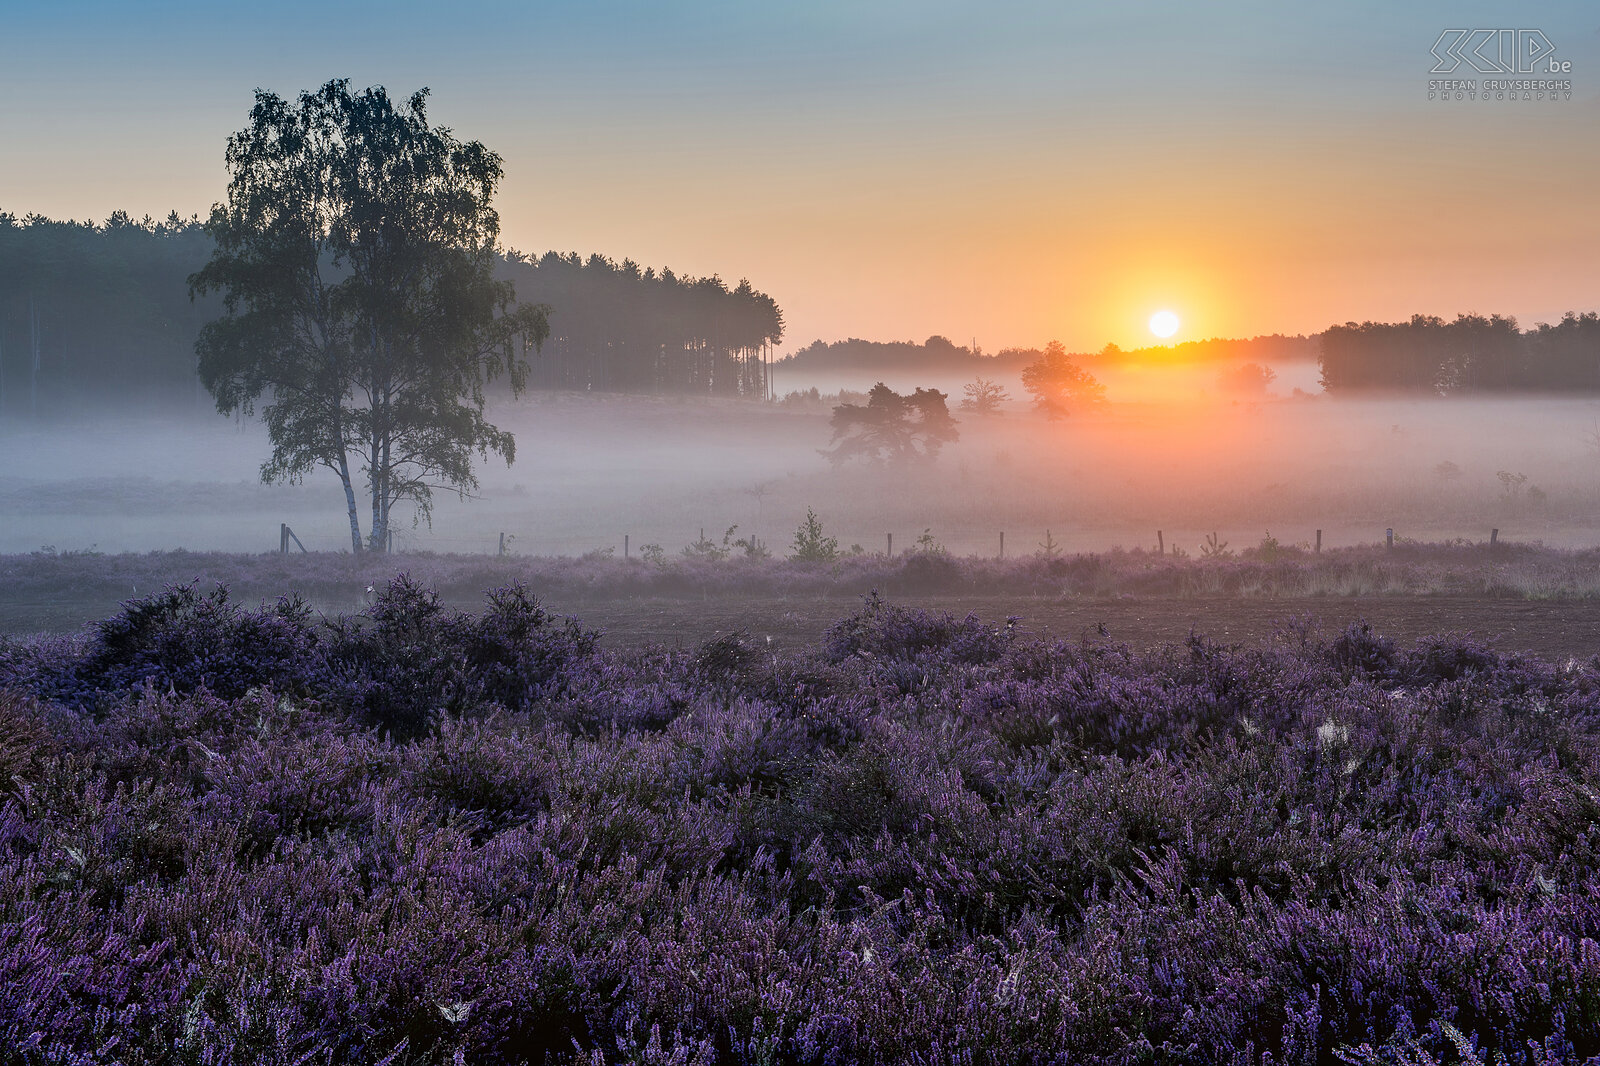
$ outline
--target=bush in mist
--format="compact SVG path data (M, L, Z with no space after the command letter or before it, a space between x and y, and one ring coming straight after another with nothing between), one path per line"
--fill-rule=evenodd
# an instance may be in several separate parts
M714 1063L1084 1062L1089 1063L1453 1062L1464 1045L1485 1063L1595 1062L1600 1046L1600 671L1594 662L1556 665L1445 635L1404 648L1361 625L1326 638L1299 624L1263 648L1225 647L1198 637L1144 654L1108 639L1038 640L1016 624L909 609L872 596L806 653L774 656L740 633L682 652L609 653L514 589L495 594L480 618L448 612L425 587L391 585L361 619L299 630L260 663L203 654L236 646L249 622L221 596L154 596L96 631L137 636L2 648L0 701L0 1059L9 1062ZM272 675L287 648L314 660L285 693ZM96 693L91 709L56 699L63 676ZM374 730L383 706L406 709L407 730Z

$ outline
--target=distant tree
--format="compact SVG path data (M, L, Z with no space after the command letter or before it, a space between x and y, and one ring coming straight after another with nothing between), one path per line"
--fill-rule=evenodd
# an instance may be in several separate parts
M973 382L963 386L964 397L959 408L981 415L998 414L1001 404L1009 401L1010 397L1004 386L980 377Z
M1240 365L1218 375L1218 383L1224 391L1238 396L1253 397L1265 396L1268 388L1277 376L1275 371L1263 365L1251 362Z
M501 159L478 142L462 142L426 121L424 89L397 108L380 86L352 94L347 81L335 80L291 103L259 90L248 127L230 137L225 157L231 177L227 202L214 208L206 228L217 244L208 264L190 279L193 293L222 292L225 314L202 329L197 345L200 376L221 412L251 411L259 399L274 451L261 470L263 480L297 480L319 465L337 472L345 492L353 551L363 550L354 479L364 475L371 508L369 548L384 551L393 503L410 499L425 518L436 484L464 492L476 487L472 454L514 457L514 439L484 419L484 383L502 373L516 392L527 374L521 351L548 335L545 306L516 306L512 284L493 278L499 217L489 204L502 174Z
M956 422L948 412L945 393L917 388L911 395L901 396L881 382L868 391L866 405L844 403L834 408L831 420L833 447L822 452L836 465L853 458L896 464L936 457L942 445L959 439Z
M1025 367L1022 372L1022 381L1025 389L1033 396L1035 404L1052 418L1064 417L1074 407L1094 405L1104 401L1104 386L1074 362L1067 354L1064 346L1059 341L1051 341L1037 361Z

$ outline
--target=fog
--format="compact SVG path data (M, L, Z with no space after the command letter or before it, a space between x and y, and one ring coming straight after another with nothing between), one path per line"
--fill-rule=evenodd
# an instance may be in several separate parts
M1131 371L1106 377L1110 404L1050 422L1015 400L997 417L958 415L961 437L931 464L908 469L831 465L818 451L829 443L828 408L542 391L491 409L492 420L516 433L518 458L509 468L495 457L478 464L482 487L468 500L440 490L431 528L400 510L394 539L397 551L494 552L503 532L513 553L571 555L657 544L671 557L702 534L718 542L730 526L784 555L809 506L844 547L882 552L891 532L897 553L925 533L954 553L998 554L1003 531L1007 555L1034 552L1048 536L1066 552L1155 546L1158 529L1167 544L1195 554L1211 532L1234 549L1255 545L1269 534L1284 544L1310 543L1321 528L1325 547L1381 541L1387 528L1413 540L1485 539L1497 527L1502 538L1575 548L1600 542L1599 398L1347 400L1301 394L1241 403L1217 393L1214 370ZM321 470L299 485L261 485L257 473L269 447L261 424L204 414L178 419L89 409L58 421L0 420L0 551L274 550L284 521L310 550L349 550L348 526L337 478ZM870 385L846 380L805 383L778 378L779 390ZM935 385L959 398L960 381L922 380L890 386ZM1280 370L1277 393L1303 388Z

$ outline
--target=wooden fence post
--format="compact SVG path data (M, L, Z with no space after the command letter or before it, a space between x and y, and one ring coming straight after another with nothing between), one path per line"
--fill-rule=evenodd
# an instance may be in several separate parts
M1490 545L1491 551L1497 547L1498 533L1498 528L1493 528L1491 531Z
M1158 545L1158 555L1164 555L1164 540L1163 531L1159 530L1157 531Z
M886 557L892 559L893 555L892 542L893 544L893 534L891 532L886 534L887 540L887 544Z
M624 541L625 561L630 558L630 535L625 533Z
M1322 543L1322 529L1316 529L1315 549L1315 553L1320 554Z
M1392 527L1386 529L1386 546L1388 549L1392 549L1394 544L1394 531Z
M505 543L506 535L502 530L499 535L498 556L504 556L505 552Z
M999 535L999 559L1004 560L1005 543L1005 534L1002 530Z

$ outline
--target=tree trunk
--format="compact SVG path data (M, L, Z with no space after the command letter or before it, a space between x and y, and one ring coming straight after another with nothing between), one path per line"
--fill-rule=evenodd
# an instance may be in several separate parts
M363 548L359 525L359 518L356 501L346 456L341 451L337 469L342 482L346 498L352 539L352 553L359 554Z
M371 551L382 551L382 545L380 539L381 511L381 502L383 490L383 472L379 464L379 454L377 442L374 440L369 442L371 449L370 477L371 507L371 523L369 529L370 540L369 547Z
M373 536L376 550L387 553L389 538L389 515L392 496L390 489L390 476L391 445L389 440L385 438L379 453L381 457L377 467L380 473L375 479L375 483L381 487L374 499L375 517L373 528Z

